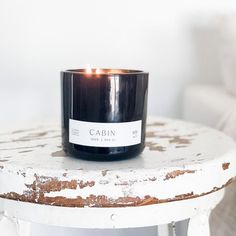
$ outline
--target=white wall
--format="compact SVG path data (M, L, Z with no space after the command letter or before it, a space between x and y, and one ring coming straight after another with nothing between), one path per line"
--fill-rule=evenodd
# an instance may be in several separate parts
M184 85L196 79L209 80L219 80L217 50L218 40L215 34L215 24L217 16L236 11L236 5L234 0L174 1L142 0L121 0L117 1L107 0L92 1L72 0L39 0L0 0L0 102L1 110L6 112L0 118L1 123L52 120L59 119L60 114L59 81L59 71L70 68L80 68L89 62L92 66L143 69L150 72L149 113L170 116L178 116L182 89Z

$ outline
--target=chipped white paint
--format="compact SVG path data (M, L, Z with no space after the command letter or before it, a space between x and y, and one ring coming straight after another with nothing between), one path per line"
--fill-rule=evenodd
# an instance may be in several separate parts
M194 231L194 227L203 219L202 212L209 212L222 199L224 186L236 175L236 150L234 141L220 132L198 125L174 120L155 118L150 120L147 129L147 146L144 152L136 158L124 161L110 162L91 162L67 157L61 150L60 128L56 126L46 126L0 134L0 195L6 199L0 199L1 209L5 216L37 223L70 227L91 228L119 228L148 226L168 223L194 217L189 226L189 234ZM203 221L205 226L201 235L207 235L207 220L205 217ZM22 201L31 201L42 204L27 203ZM101 201L100 197L105 197L105 201ZM13 201L7 199L17 199L21 201ZM79 198L81 202L73 202ZM106 208L109 204L114 207ZM62 207L49 205L61 205Z
M80 160L65 156L61 151L61 146L60 130L58 126L49 126L17 131L0 135L0 195L5 195L8 199L11 192L28 198L30 187L34 182L44 184L56 179L60 186L62 181L70 182L75 181L78 187L74 188L50 189L43 192L43 198L64 197L70 200L79 197L85 199L91 196L105 196L110 204L116 204L117 199L124 198L119 203L123 205L136 205L150 203L145 197L159 199L155 201L165 201L195 197L214 191L223 187L236 174L235 143L230 138L219 132L199 125L174 120L158 119L151 120L147 129L147 146L144 152L136 158L124 161L110 162L95 162ZM57 204L67 206L68 202L60 203L53 203L45 201L39 203ZM137 204L128 197L141 199ZM95 202L88 202L86 206L96 206ZM39 194L40 189L35 189L35 193ZM87 182L92 185L84 186ZM35 202L39 201L36 195Z
M225 191L221 190L208 195L196 198L180 201L176 201L159 204L155 204L151 205L134 207L96 208L85 207L85 208L62 207L20 202L4 199L2 199L3 203L8 215L14 217L27 221L43 224L66 227L91 228L98 228L103 229L140 227L160 225L169 223L173 221L178 221L194 217L202 213L202 211L210 210L215 207L218 202L222 199L224 192Z

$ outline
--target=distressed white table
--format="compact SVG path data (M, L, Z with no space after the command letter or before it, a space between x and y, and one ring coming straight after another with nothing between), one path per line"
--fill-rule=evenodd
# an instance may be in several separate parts
M13 236L18 230L25 236L30 232L29 226L27 232L20 230L17 224L18 220L59 226L85 228L121 228L150 226L164 224L190 218L188 235L209 235L208 217L210 212L222 198L224 193L224 187L231 183L232 179L236 174L236 147L234 141L218 131L195 124L174 120L155 118L149 121L147 128L146 150L139 156L133 159L114 162L91 162L67 157L61 148L61 138L59 126L43 126L14 131L0 134L0 211L2 211L2 220L0 224L0 232L8 232L11 228Z

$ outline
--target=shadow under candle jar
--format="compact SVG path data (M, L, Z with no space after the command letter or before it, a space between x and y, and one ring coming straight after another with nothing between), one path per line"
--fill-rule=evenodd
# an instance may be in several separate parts
M136 70L100 69L99 70L91 69L89 72L84 69L76 69L61 72L62 108L62 145L65 152L70 155L81 159L107 161L124 159L136 156L142 152L145 146L145 136L147 108L148 86L148 73Z

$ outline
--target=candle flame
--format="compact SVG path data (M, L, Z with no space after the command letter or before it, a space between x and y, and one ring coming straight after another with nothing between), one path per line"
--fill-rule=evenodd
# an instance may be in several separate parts
M85 73L88 74L94 74L101 75L99 74L103 73L103 70L99 69L101 68L92 69L90 65L88 64L87 64L85 69Z
M92 70L89 64L87 64L86 67L85 71L87 75L88 74L92 74Z
M100 68L97 68L95 72L97 74L101 74L101 72L102 72Z

